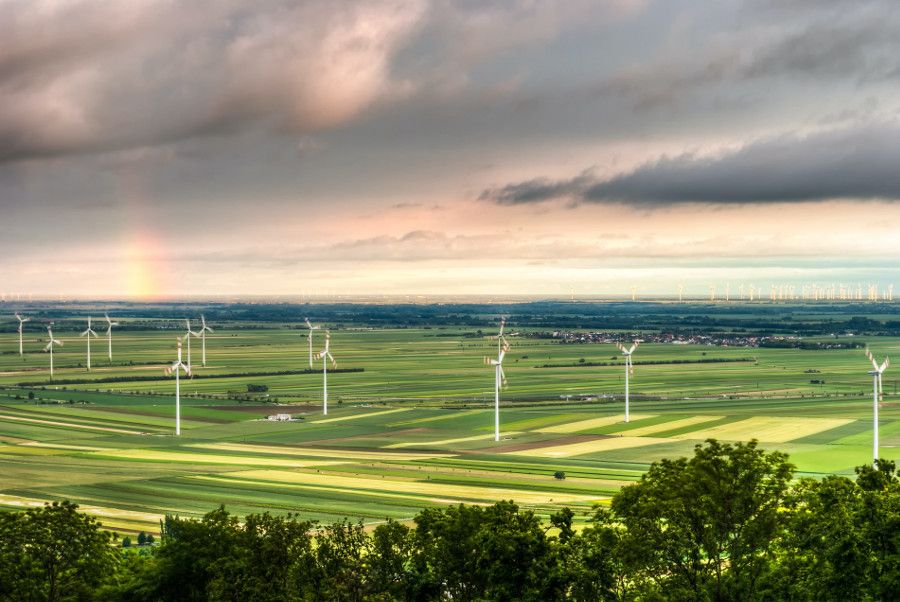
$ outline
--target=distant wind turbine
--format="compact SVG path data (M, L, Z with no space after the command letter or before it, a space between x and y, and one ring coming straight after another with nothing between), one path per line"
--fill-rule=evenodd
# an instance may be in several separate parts
M79 335L82 337L87 337L86 341L87 345L87 371L91 371L91 336L98 337L97 333L92 330L91 323L91 318L89 315L88 320L88 326L86 330Z
M200 333L192 330L189 319L185 319L186 326L187 330L184 338L187 343L187 365L190 369L192 365L191 356L191 336L198 337L199 339Z
M634 341L630 348L626 349L621 343L616 343L618 349L622 352L625 357L625 418L624 422L627 423L630 421L630 402L629 377L633 375L633 364L632 357L633 353L639 345L639 341Z
M874 369L867 374L873 375L873 450L874 462L877 463L879 458L879 423L878 418L879 404L883 394L882 376L885 370L889 367L890 363L889 358L885 358L883 362L879 365L869 349L867 347L866 354Z
M330 351L330 331L326 329L325 336L325 345L323 350L317 354L317 358L323 360L323 414L327 416L328 410L327 379L327 366L329 358L334 369L336 366L336 362Z
M318 330L322 327L319 325L315 325L311 324L309 318L305 318L305 322L308 328L308 337L309 359L309 369L313 369L313 365L312 336L314 330Z
M202 366L205 367L206 365L206 347L205 343L206 337L206 332L212 333L215 331L207 325L205 320L205 316L201 313L201 322L202 326L199 332L202 343Z
M19 323L18 327L19 343L19 352L20 356L23 356L23 324L31 319L27 317L23 318L17 312L15 315Z
M495 434L494 439L496 443L500 441L499 395L501 387L507 384L506 378L502 366L504 358L510 347L508 341L503 337L502 332L504 322L501 322L501 333L498 337L498 344L499 346L497 359L484 357L484 363L494 367L495 375Z
M106 335L108 342L108 359L111 364L112 361L112 328L120 324L117 322L113 322L109 317L107 312L104 315L106 321L108 325Z
M191 376L190 365L183 364L182 357L182 339L176 336L177 344L177 360L171 366L167 366L164 373L168 376L174 372L176 377L176 436L180 436L181 432L180 421L180 374L179 369L183 370L187 376ZM185 335L186 339L190 335Z
M54 345L64 346L60 340L54 339L52 331L52 323L47 326L48 334L49 338L49 342L45 348L45 351L49 351L50 355L50 379L53 379L54 372L53 353L53 349Z

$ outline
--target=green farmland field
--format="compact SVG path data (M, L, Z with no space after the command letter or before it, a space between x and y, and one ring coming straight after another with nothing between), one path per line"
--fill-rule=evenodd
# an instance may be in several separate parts
M624 366L611 344L560 344L557 340L529 337L527 327L512 342L505 366L509 387L502 392L502 442L493 442L493 372L481 359L496 352L496 341L473 328L333 328L331 344L340 370L328 375L330 413L321 414L321 363L308 373L306 330L282 324L219 323L207 340L208 367L200 367L200 340L192 341L193 379L182 379L182 437L174 437L174 379L162 379L164 365L174 359L176 330L124 330L115 332L113 363L107 361L104 339L93 341L93 371L84 369L85 340L74 335L75 323L55 333L65 344L54 352L55 382L49 381L46 335L35 329L25 333L25 358L19 357L16 334L4 333L0 343L0 509L14 509L50 500L71 499L120 532L155 531L164 514L199 515L223 503L236 514L269 511L328 521L348 517L374 522L387 518L408 519L423 507L459 502L486 503L509 498L546 516L565 504L585 514L662 457L686 455L707 436L731 441L758 438L764 448L786 450L802 475L853 474L853 467L872 460L872 408L870 367L860 349L811 350L644 343L636 352L630 424L623 423ZM886 372L880 417L881 457L900 459L900 401L891 372ZM876 356L900 356L900 338L865 337ZM292 413L292 422L270 422L266 415ZM266 385L267 393L247 393L247 384ZM317 331L313 346L318 351L324 338Z

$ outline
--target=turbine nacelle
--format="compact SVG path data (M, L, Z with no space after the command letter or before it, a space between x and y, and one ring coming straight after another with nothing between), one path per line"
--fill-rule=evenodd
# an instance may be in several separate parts
M86 336L91 335L95 337L99 337L98 336L96 332L92 330L91 323L91 317L88 317L88 326L86 330L82 332L79 336L83 337Z
M326 329L325 342L325 348L316 355L317 359L323 359L328 358L331 362L333 367L336 367L336 362L334 358L330 352L330 331Z
M109 314L105 312L104 317L108 325L106 332L107 336L111 336L112 328L115 326L119 326L119 322L113 322L108 315Z
M182 369L187 376L192 376L190 367L183 363L182 358L182 339L177 336L177 360L170 365L172 366L167 366L164 371L167 376L170 376L180 368Z
M48 351L52 349L53 345L63 346L63 342L54 338L52 331L52 326L47 327L49 342L45 347L45 351Z
M634 341L630 347L626 349L622 343L618 342L616 344L617 348L625 355L630 357L639 345L639 341Z

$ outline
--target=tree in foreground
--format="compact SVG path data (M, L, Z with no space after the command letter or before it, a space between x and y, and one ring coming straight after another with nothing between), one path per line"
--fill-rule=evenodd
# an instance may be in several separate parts
M856 468L857 480L841 476L828 476L821 480L803 479L797 484L788 500L788 521L782 536L777 542L778 556L768 581L767 599L852 601L859 600L898 600L900 589L900 484L894 462L882 459L875 466L869 465Z
M76 504L65 501L45 505L19 513L0 513L0 600L45 600L49 601L90 599L94 591L115 569L118 556L111 545L114 535L102 530L100 525L94 518L79 512Z
M774 550L774 541L785 526L786 514L782 511L791 482L793 467L782 452L766 452L758 448L757 442L728 444L709 439L705 445L696 445L694 457L655 462L639 483L623 488L612 500L612 519L622 527L619 553L634 587L641 592L641 597L675 600L745 600L757 597L761 578L769 566Z

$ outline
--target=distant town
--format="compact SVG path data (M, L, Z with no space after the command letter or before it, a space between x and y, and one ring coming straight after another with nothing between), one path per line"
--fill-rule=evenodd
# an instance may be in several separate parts
M690 334L669 332L647 333L649 332L636 333L603 331L591 332L554 331L550 332L537 332L526 335L533 338L550 338L559 340L564 344L615 344L621 342L639 341L645 343L684 345L701 345L725 347L823 349L851 349L864 347L865 343L861 341L841 339L830 341L808 341L798 336L772 336L725 334Z

